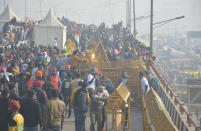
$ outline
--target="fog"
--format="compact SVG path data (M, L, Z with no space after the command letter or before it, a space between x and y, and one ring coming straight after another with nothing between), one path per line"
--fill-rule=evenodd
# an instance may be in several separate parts
M98 25L103 21L109 26L122 20L125 25L126 13L126 0L27 0L27 16L32 19L37 20L44 18L50 8L52 8L58 18L64 16L72 20L80 23L89 24L94 24ZM176 30L180 32L191 30L201 30L201 0L154 0L154 21L156 22L184 15L185 19L178 20L170 23L163 27L163 29L157 30L156 33L161 33L161 30L167 30L171 31L172 30ZM25 15L25 0L5 0L7 6L8 2L10 6L14 11L20 18L24 19ZM146 16L150 14L150 1L146 0L136 0L136 17L142 16ZM149 19L144 20L137 22L137 29L139 33L145 33L143 34L149 33ZM0 12L2 12L4 7L4 0L0 0ZM40 14L40 1L42 9Z

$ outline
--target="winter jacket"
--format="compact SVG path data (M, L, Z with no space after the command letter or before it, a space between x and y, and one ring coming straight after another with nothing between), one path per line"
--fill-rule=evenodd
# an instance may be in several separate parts
M12 113L9 119L8 126L8 131L23 131L24 123L24 119L22 115L17 112L16 113Z
M44 125L57 126L61 126L62 121L64 120L65 114L65 103L62 101L57 97L55 98L53 98L48 101L48 105L47 103L45 114L46 112L45 118Z
M88 111L88 102L89 104L88 97L88 91L85 90L87 89L80 88L80 90L79 88L75 94L74 99L74 108L78 111L83 113L87 113Z
M3 126L8 125L9 111L8 109L9 105L9 99L5 97L1 97L0 100L0 127L5 127Z
M31 98L26 98L22 101L21 106L20 113L23 115L24 119L24 126L26 127L30 127L37 126L39 124L43 125L42 124L42 117L40 105L37 101Z

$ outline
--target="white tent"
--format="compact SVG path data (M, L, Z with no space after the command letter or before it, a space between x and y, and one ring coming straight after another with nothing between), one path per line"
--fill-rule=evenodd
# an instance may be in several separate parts
M3 25L4 26L6 22L8 22L15 17L17 21L21 21L15 14L11 8L10 8L8 4L7 6L0 16L0 33L3 29Z
M58 20L54 14L51 9L50 9L47 15L39 24L34 27L33 38L34 42L39 45L48 46L48 45L52 46L54 41L55 37L57 37L58 46L61 50L64 47L66 39L66 26L65 26Z

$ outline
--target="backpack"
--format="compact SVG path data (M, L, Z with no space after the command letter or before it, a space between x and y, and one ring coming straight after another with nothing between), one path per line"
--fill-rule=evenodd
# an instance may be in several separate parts
M75 96L74 100L75 98L74 103L74 108L76 106L78 110L78 111L83 112L87 112L88 110L88 104L87 93L82 91L78 92L76 92Z
M153 77L151 81L151 86L156 92L160 87L160 81L155 77Z

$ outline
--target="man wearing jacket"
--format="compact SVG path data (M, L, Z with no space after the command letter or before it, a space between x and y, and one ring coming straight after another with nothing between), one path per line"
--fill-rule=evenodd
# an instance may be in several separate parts
M42 126L42 117L40 105L34 97L35 97L35 91L31 89L27 91L27 95L23 101L22 100L20 112L23 115L24 119L24 131L38 131L38 125L39 123L41 128Z
M15 100L11 100L9 106L9 110L11 111L11 115L9 117L8 127L8 131L25 131L23 130L24 126L24 120L23 116L19 113L18 112L21 106L20 106L19 102Z
M81 88L77 90L74 97L74 101L73 105L75 118L75 131L85 131L85 123L86 115L88 111L88 102L89 104L88 98L89 94L88 96L87 85L87 83L85 82L80 81L79 84L80 87L81 85Z
M63 125L65 114L65 103L59 99L59 94L58 90L54 89L51 90L52 97L51 100L50 98L46 107L46 111L45 114L46 112L44 123L44 127L51 130L57 131L61 131L62 127L63 129Z
M8 131L8 125L9 111L8 109L9 105L9 91L5 89L2 91L2 95L1 93L2 97L0 99L0 130L3 131Z

